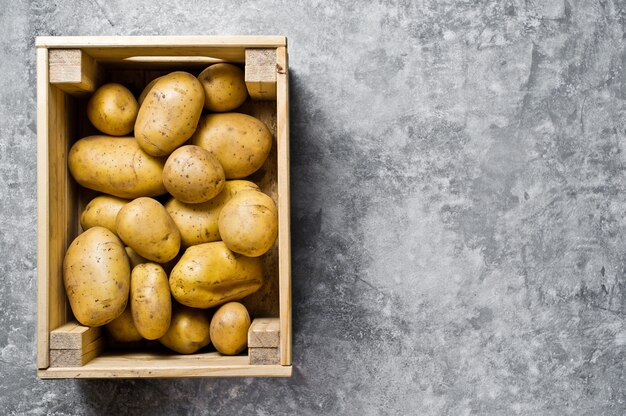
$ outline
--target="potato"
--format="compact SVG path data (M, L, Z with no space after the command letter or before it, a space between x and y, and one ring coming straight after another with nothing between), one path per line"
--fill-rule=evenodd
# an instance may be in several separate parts
M231 181L226 181L222 192L207 202L198 204L186 204L174 198L170 199L164 206L176 224L181 234L181 242L183 247L188 247L194 245L220 240L218 225L219 214L224 205L236 194L245 190L254 190L259 191L258 186L251 182L243 180L235 180Z
M179 303L196 308L208 308L222 304L229 301L240 299L254 292L260 288L263 282L262 265L260 259L237 255L231 251L221 241L196 245L187 249L170 274L169 282L172 295Z
M222 114L210 114L202 117L196 131L191 139L191 144L199 146L214 154L222 165L227 179L236 179L246 177L258 170L263 164L267 158L271 149L273 140L270 132L263 122L251 116L238 113L224 113Z
M120 84L113 83L103 85L96 90L87 103L87 116L91 123L100 131L106 134L114 136L120 136L127 135L133 130L139 109L137 101L133 95L127 88Z
M251 324L251 320L248 311L241 303L235 302L230 302L221 306L215 313L211 321L210 328L210 335L212 343L219 352L225 355L235 355L241 352L247 347L248 331Z
M205 94L204 108L210 111L217 112L231 111L242 105L248 96L244 73L240 68L234 65L226 63L217 63L207 68L197 77L202 84Z
M155 340L164 335L169 327L171 318L171 299L167 275L164 270L160 265L153 263L145 263L136 266L131 273L130 300L131 310L134 324L141 336L149 340Z
M150 260L146 259L141 256L130 247L126 246L125 249L126 253L128 257L131 269L131 274L133 269L138 265L150 262Z
M109 334L115 341L124 343L129 342L136 342L142 340L143 338L135 326L132 316L129 304L128 304L123 313L115 319L107 324L106 325L106 329Z
M97 226L89 229L75 238L67 250L63 264L63 274L64 284L71 308L77 320L85 326L99 326L107 324L123 313L128 300L130 280L130 269L128 260L121 241L115 234L103 227Z
M152 88L161 77L157 77L151 81L145 86L140 95L138 99L138 104L141 106L147 95L151 90Z
M113 138L106 136L90 136L77 141L70 150L68 158L68 163L71 174L78 183L84 187L122 198L130 199L145 196L157 196L166 193L162 178L164 160L150 156L140 149L135 139L131 137Z
M187 145L175 150L168 158L164 166L163 177L164 185L170 194L181 202L193 204L205 202L213 198L221 192L224 187L225 180L224 171L221 165L214 155L199 146Z
M218 223L221 238L230 250L251 257L257 257L262 255L272 248L277 237L278 229L278 212L274 201L268 196L261 192L244 192L234 197L225 205L220 213Z
M117 233L124 243L130 247L138 254L146 259L161 263L165 263L177 256L180 246L180 234L175 224L163 206L156 200L144 197L135 199L123 207L118 214L116 221L116 227Z
M192 308L177 304L175 304L172 311L172 317L170 326L166 333L158 341L168 348L182 354L191 354L208 345L211 343L210 334L210 316L208 312L204 310Z
M129 200L123 199L108 195L101 195L91 200L87 205L81 215L80 222L84 231L95 226L101 226L106 228L116 234L116 228L115 223L118 212Z
M135 125L135 136L141 148L147 153L153 156L165 156L169 154L191 137L197 126L204 105L204 93L201 83L192 75L185 72L177 71L159 78L145 98L140 108Z

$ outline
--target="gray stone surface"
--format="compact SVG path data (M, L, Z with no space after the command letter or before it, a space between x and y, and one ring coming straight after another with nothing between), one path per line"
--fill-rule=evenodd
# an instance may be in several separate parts
M0 5L0 248L2 254L0 296L0 411L9 414L279 414L622 415L626 413L626 49L626 3L622 1L449 1L308 2L276 1L179 1L166 4L153 1L2 1ZM283 34L289 36L291 73L294 342L295 375L292 379L229 379L118 381L40 381L35 377L36 261L36 118L34 36L91 34Z

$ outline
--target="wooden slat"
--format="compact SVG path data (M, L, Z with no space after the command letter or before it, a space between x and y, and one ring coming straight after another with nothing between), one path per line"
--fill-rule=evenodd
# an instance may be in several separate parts
M79 368L50 368L38 371L38 376L42 378L146 378L201 377L290 377L292 373L292 367L279 365L249 365L249 356L238 356L226 357L214 352L201 354L185 355L150 353L140 353L106 352Z
M249 361L250 365L279 365L281 359L280 348L249 348Z
M280 327L281 338L280 347L282 365L291 365L292 361L291 347L292 343L291 300L291 250L290 227L290 191L289 168L289 102L288 79L288 57L286 47L278 47L277 52L277 120L278 188L279 199L278 204L279 227L278 234L279 258L279 285Z
M280 322L279 318L257 318L253 320L248 332L248 348L278 348L280 344Z
M253 100L276 100L276 65L277 61L275 48L269 49L245 49L245 80L248 91Z
M49 220L48 155L48 75L48 49L37 49L37 56L37 182L38 216L38 239L37 278L38 282L37 303L37 365L39 369L47 368L49 364L49 295L49 253L48 249L49 229Z
M86 95L96 90L102 80L103 73L99 64L90 56L80 49L53 49L49 51L49 82L67 93L74 95Z
M106 344L104 337L99 337L86 345L84 349L50 349L50 368L59 367L79 367L83 366L98 356L104 351Z
M51 331L50 336L50 349L79 349L86 350L87 346L95 340L101 337L103 332L101 327L91 327L83 326L76 321L72 321L63 325L56 329Z

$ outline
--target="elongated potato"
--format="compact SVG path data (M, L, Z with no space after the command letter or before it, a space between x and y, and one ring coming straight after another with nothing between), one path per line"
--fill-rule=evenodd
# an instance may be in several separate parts
M84 187L122 198L130 199L145 196L157 196L166 193L162 178L164 160L150 156L140 149L135 139L131 137L113 138L106 136L90 136L77 141L69 151L68 163L71 174L78 183Z
M237 302L230 302L221 306L215 313L212 318L210 326L210 335L212 343L219 352L225 355L235 355L247 348L248 332L251 324L251 320L248 312L245 306Z
M221 238L230 250L251 257L257 257L263 255L273 246L278 234L278 213L276 205L270 197L261 192L244 192L234 197L225 205L220 213L218 222Z
M194 204L206 202L220 193L224 187L225 179L223 168L215 156L206 150L198 146L186 145L175 150L168 158L164 166L163 177L164 185L170 194L182 202Z
M234 65L226 63L218 63L210 66L201 72L198 78L201 83L205 92L205 97L204 108L213 112L220 112L231 111L242 105L248 96L244 73L240 68Z
M124 243L133 249L136 253L145 258L160 263L165 263L176 257L180 248L180 234L175 224L163 206L157 201L151 198L137 198L124 206L117 215L116 226L117 233Z
M109 334L115 341L123 343L132 342L136 342L142 340L143 338L135 326L133 320L129 304L128 304L123 313L112 321L106 324L106 329Z
M191 140L191 144L202 147L215 155L223 167L227 179L234 179L243 178L257 171L263 164L267 158L271 149L273 140L271 133L263 122L251 116L238 113L222 113L203 116L198 124L198 127Z
M158 341L168 348L182 354L191 354L210 344L210 315L207 311L188 307L178 304L174 304L172 311L172 319L168 331Z
M111 83L103 85L97 89L87 103L87 117L98 130L106 134L114 136L121 136L129 134L133 129L137 116L139 108L137 101L133 95L125 86L115 83Z
M116 218L119 211L129 200L107 195L101 195L91 200L87 205L81 215L80 222L84 231L95 226L101 226L106 228L116 234Z
M177 71L161 77L148 92L139 110L134 130L135 136L140 147L147 153L153 156L164 156L168 155L192 136L197 126L204 103L204 92L200 83L193 75L185 72Z
M160 265L153 263L145 263L136 266L132 271L131 276L130 299L131 310L134 324L141 336L149 340L154 340L159 338L164 335L169 327L171 318L171 299L167 275Z
M249 190L259 191L258 186L251 182L243 180L234 180L232 181L226 181L222 192L207 202L198 204L186 204L174 198L170 199L165 205L165 207L175 223L181 234L181 242L183 247L188 247L194 245L220 240L218 222L219 214L224 205L235 195L241 192Z
M115 234L103 227L96 226L79 235L70 245L66 253L63 265L63 275L66 292L74 315L81 324L88 326L99 326L107 324L123 313L128 300L130 281L130 269L128 259L121 241Z
M175 299L182 304L197 308L208 308L219 305L232 300L238 300L254 292L260 288L263 282L262 264L259 258L251 258L235 254L227 248L223 242L213 242L198 245L188 248L170 274L169 281L171 292Z

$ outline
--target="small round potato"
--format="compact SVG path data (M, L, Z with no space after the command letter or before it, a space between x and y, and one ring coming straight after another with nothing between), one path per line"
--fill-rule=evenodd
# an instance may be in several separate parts
M220 213L218 222L220 235L227 247L231 250L249 257L258 257L270 250L276 240L278 231L278 212L274 201L268 196L261 192L244 192L234 197L225 205Z
M118 214L116 221L116 227L117 233L124 243L130 247L138 254L146 259L160 263L165 263L176 257L180 248L180 233L175 224L163 206L156 200L144 197L135 199L123 207Z
M136 342L142 340L143 338L135 326L130 309L130 305L129 304L121 315L106 325L106 329L107 331L115 341L124 343L129 342Z
M116 234L116 226L115 224L117 215L121 208L130 201L128 200L108 195L101 195L91 200L87 205L81 215L80 222L84 231L95 226L101 226L106 228Z
M178 71L160 77L147 94L139 110L136 121L134 131L135 137L141 148L147 153L153 156L167 156L192 136L197 126L204 104L204 91L201 84L196 77L186 72Z
M224 206L234 195L245 190L252 190L259 191L258 186L251 182L243 180L235 180L231 181L226 181L222 192L207 202L199 204L186 204L174 198L170 199L164 206L180 230L182 246L186 248L195 245L220 240L218 224L219 214Z
M210 314L204 310L192 308L177 304L175 304L172 311L172 318L168 331L158 341L168 348L182 354L191 354L208 345L211 343L210 334Z
M78 183L87 188L122 198L130 199L145 196L158 196L167 192L163 184L162 177L164 159L153 157L144 152L133 137L126 137L114 138L101 136L90 136L77 141L70 150L68 158L68 164L71 174Z
M161 77L158 77L153 80L146 85L142 91L138 99L138 103L140 107L141 106L147 95L151 90L152 88Z
M204 108L210 111L217 112L222 112L231 111L242 105L248 96L244 73L240 68L234 65L226 63L217 63L207 68L197 77L202 84L205 94Z
M130 133L133 129L138 114L139 108L137 101L133 95L127 88L120 84L114 83L109 83L98 88L87 103L87 117L98 130L106 134L114 136L122 136Z
M231 302L223 305L216 311L211 321L210 328L210 336L213 344L218 351L225 355L235 355L244 350L247 346L248 331L251 324L251 320L248 311L241 303L235 302Z
M157 339L164 335L169 327L171 318L171 297L169 287L168 277L164 270L160 265L153 263L145 263L136 266L131 272L130 302L132 315L135 326L142 337L151 340Z
M227 179L237 179L246 177L255 172L263 165L271 150L273 140L271 132L263 122L249 115L237 113L225 113L221 114L209 114L201 118L196 131L191 139L191 144L199 146L214 154L222 165Z
M97 226L89 229L75 238L67 250L63 264L63 274L64 284L71 308L76 318L81 324L92 327L105 325L121 315L126 307L129 293L130 279L130 268L128 259L121 241L115 234L103 227Z
M192 145L186 145L175 150L168 158L165 164L163 174L164 185L170 194L182 202L192 204L202 203L210 200L220 193L224 187L225 179L223 168L215 156L201 147Z

